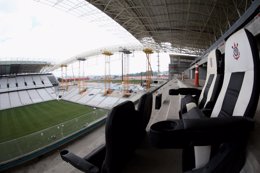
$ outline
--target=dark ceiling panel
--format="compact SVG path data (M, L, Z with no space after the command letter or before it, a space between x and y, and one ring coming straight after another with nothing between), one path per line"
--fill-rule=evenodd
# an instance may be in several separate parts
M159 46L161 42L167 42L171 43L173 48L177 48L180 50L186 50L188 49L193 50L200 55L223 34L247 9L251 5L251 1L247 0L167 0L86 0L108 15L122 26L138 39L141 40L145 37L152 37Z

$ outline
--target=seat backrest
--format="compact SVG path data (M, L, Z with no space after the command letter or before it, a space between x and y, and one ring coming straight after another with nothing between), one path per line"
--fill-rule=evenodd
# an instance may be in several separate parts
M209 103L211 107L209 108L213 109L215 103L219 93L220 89L222 85L223 79L223 71L221 70L223 65L221 63L223 58L220 51L218 49L214 49L209 53L207 63L207 75L204 87L203 88L201 94L199 98L198 105L200 109L208 106L206 105Z
M252 34L248 30L242 29L231 36L226 42L225 47L225 68L223 85L216 103L211 116L213 117L244 116L253 118L258 101L259 95L260 84L259 77L259 69L260 65L258 52L257 45Z
M145 129L150 119L152 110L153 98L152 93L148 92L144 94L143 94L140 99L137 110L140 114L142 118L142 127L145 131Z
M219 117L242 116L253 118L255 113L258 102L260 85L259 80L259 69L260 65L259 56L258 52L257 45L252 34L248 31L244 29L241 29L228 38L225 44L225 62L224 79L222 87L219 95L213 110L211 117ZM216 154L212 155L212 150L211 146L194 146L195 154L195 158L196 168L203 167L206 163L209 167L210 164L216 166L216 160L218 160L218 165L222 164L222 173L224 168L225 163L229 162L236 165L237 163L237 168L241 168L241 164L244 162L239 163L235 161L237 159L229 160L233 157L226 157L224 162L224 158L223 154L226 152L226 156L233 152L230 148L225 152L221 151L222 154ZM210 158L215 161L208 162ZM237 146L240 147L240 152L243 146ZM215 154L220 152L214 151ZM224 144L225 146L230 144Z
M102 167L102 173L116 173L120 172L126 163L129 158L133 153L137 146L140 142L140 137L139 137L141 129L142 124L142 120L140 115L138 111L136 111L133 102L129 101L126 101L114 107L109 114L107 119L105 131L106 147L106 153L104 161Z

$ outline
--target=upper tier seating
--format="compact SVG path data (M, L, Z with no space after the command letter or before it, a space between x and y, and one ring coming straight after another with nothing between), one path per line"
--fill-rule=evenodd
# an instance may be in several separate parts
M38 103L44 101L46 101L56 99L56 95L54 89L49 87L53 86L48 77L49 76L54 76L52 75L49 74L45 75L30 75L12 76L6 77L8 76L4 76L0 78L0 98L1 96L0 110L21 106L29 104Z
M30 89L31 89L36 87L32 78L32 76L24 76L25 84L29 90Z
M7 83L8 87L8 91L10 92L11 91L17 91L17 85L18 87L16 80L16 78L12 77L10 78L8 78L8 85Z
M40 76L42 83L43 81L44 86L47 87L53 86L49 79L46 75L42 75Z
M41 76L37 75L38 76L32 76L33 81L36 87L45 87L45 86L41 79Z
M23 76L18 76L16 77L17 83L18 85L17 90L22 90L27 89L27 86L25 85L25 81Z

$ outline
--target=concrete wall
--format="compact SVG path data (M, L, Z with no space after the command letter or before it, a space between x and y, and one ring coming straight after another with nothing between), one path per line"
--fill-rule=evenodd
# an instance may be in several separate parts
M202 80L206 80L207 70L207 68L202 66L200 66L199 69L199 79ZM185 75L187 75L189 79L194 79L195 77L195 68L190 70L185 71Z
M199 79L202 80L206 80L207 70L207 68L205 67L200 66L199 69Z

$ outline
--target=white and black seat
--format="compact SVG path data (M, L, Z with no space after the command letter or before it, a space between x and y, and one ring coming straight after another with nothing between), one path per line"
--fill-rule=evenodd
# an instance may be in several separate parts
M210 118L206 118L198 108L193 108L196 117L200 116L204 118L173 120L164 121L153 124L150 131L150 138L153 145L160 148L183 148L183 172L192 172L236 173L240 171L245 161L245 153L248 135L254 124L253 120L258 102L260 86L259 79L259 68L260 64L258 50L253 35L245 29L241 29L229 37L225 44L225 68L223 84Z
M80 157L66 150L61 151L60 154L63 160L69 163L82 171L90 173L121 173L124 167L133 154L135 150L145 137L144 134L146 126L150 118L151 111L152 107L152 93L145 93L140 99L138 110L135 110L134 104L130 101L126 101L116 106L112 109L108 115L106 123L105 135L105 139L106 143L95 150L83 158Z
M221 88L223 80L223 56L219 50L218 49L214 49L208 54L207 69L207 75L206 79L205 84L202 90L194 88L185 88L173 89L169 90L169 94L172 95L176 95L178 94L185 95L181 100L181 104L179 113L181 119L183 114L187 112L194 107L198 106L199 108L204 110L204 115L205 113L208 117L210 115L215 103Z

